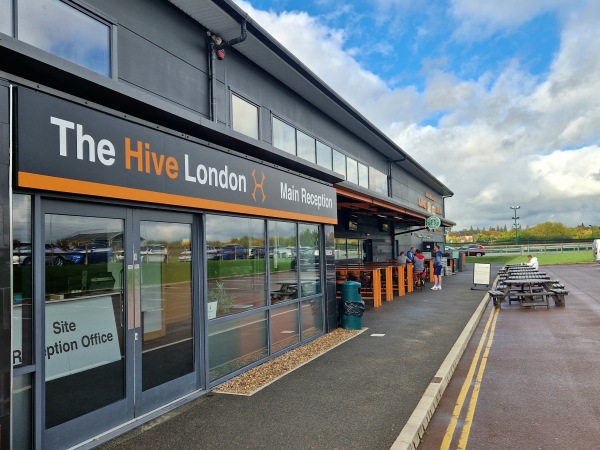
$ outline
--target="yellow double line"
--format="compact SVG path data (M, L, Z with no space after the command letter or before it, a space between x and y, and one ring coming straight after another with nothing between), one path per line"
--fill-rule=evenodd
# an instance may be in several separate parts
M492 308L481 338L459 395L443 440L440 449L443 450L449 450L462 409L467 397L478 363L479 367L473 388L457 448L460 450L465 450L466 448L478 398L481 383L487 362L488 355L493 341L495 328L500 308ZM484 344L486 345L480 362L480 357Z

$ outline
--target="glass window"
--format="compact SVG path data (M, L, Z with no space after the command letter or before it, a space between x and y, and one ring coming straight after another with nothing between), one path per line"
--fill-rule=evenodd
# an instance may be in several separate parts
M358 168L357 161L349 157L346 158L347 164L347 181L349 181L353 183L358 184Z
M318 141L317 140L316 145L317 158L316 160L317 164L327 169L332 170L332 149L328 146Z
M299 342L300 338L299 327L299 319L298 304L295 303L290 305L279 307L271 310L271 337L272 353L278 352Z
M266 305L266 265L265 258L249 257L249 249L265 248L265 221L260 219L214 215L208 214L206 218L206 240L208 245L215 248L212 259L207 262L208 292L208 318L212 319Z
M18 10L18 39L52 54L75 63L108 77L110 76L110 27L87 14L59 0L20 0Z
M268 356L267 312L257 312L253 314L231 318L230 320L209 322L208 331L209 377L211 382L264 358Z
M335 238L335 259L338 260L350 259L355 260L363 260L364 255L363 246L364 240L360 239L355 239Z
M33 416L33 412L32 377L31 373L20 376L15 376L13 380L12 409L12 421L15 425L12 429L12 437L13 449L34 449L32 440L33 432L32 428Z
M387 176L383 173L377 170L370 166L369 171L369 189L375 192L380 193L386 195L388 194L387 183Z
M183 243L191 245L191 224L141 221L140 226L141 246L140 250L141 270L141 298L140 305L143 323L142 346L142 390L147 390L192 372L194 368L193 360L192 299L192 272L190 263L180 263L178 257L184 249Z
M14 194L13 199L13 216L12 220L13 232L13 254L12 258L13 268L13 366L18 366L32 364L32 243L32 230L31 197L27 195ZM49 259L48 264L62 261Z
M275 117L273 117L273 146L274 146L291 154L296 155L296 151L295 128L283 122Z
M270 283L270 295L271 303L276 303L292 299L298 297L297 288L298 283L297 274L294 270L295 258L297 250L297 228L295 223L279 221L268 221L269 243Z
M335 150L333 150L333 170L346 178L346 159L345 155Z
M12 0L0 0L0 32L8 35L13 37L13 25L12 27L13 19L13 11Z
M302 158L310 162L315 163L316 159L315 148L315 139L300 131L297 131L297 155Z
M304 341L314 336L322 333L324 329L324 325L323 302L322 297L316 297L311 299L302 301L301 303L302 339Z
M232 95L232 128L236 131L255 139L258 139L259 135L259 111L258 107L250 103L235 95Z
M123 329L124 320L123 287L124 260L116 257L123 249L124 221L119 219L51 214L45 214L45 336L44 347L45 351L46 399L46 427L50 428L124 398L125 394L124 338Z
M299 224L299 242L300 246L299 251L298 263L296 267L300 274L300 296L305 297L321 293L320 245L320 228L318 225L306 224Z
M365 164L358 163L358 185L367 189L369 188L369 171L368 166L364 165Z

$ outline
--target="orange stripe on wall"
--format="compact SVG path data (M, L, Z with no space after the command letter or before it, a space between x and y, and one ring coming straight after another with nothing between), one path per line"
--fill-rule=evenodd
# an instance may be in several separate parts
M337 218L330 218L306 214L288 212L274 209L243 205L171 194L90 182L62 178L23 172L18 172L18 186L25 188L43 189L52 191L106 197L128 200L213 210L239 213L257 216L264 216L337 225Z

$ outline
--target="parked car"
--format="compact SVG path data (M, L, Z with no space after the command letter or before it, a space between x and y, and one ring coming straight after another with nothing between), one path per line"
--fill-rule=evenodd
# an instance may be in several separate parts
M207 245L206 247L206 251L207 259L210 260L215 260L220 259L220 253L218 249L211 245Z
M264 259L266 254L266 251L264 247L251 247L249 253L248 258L251 259ZM271 251L269 251L269 257L273 257L273 255Z
M167 262L168 258L168 252L167 248L163 245L159 244L152 244L141 250L141 256L142 262L146 263L157 262Z
M192 252L189 250L185 250L180 253L179 260L181 262L191 262L192 258Z
M48 243L45 246L45 263L48 265L53 265L60 266L64 264L65 260L65 252L60 246ZM32 265L31 250L31 243L22 243L18 247L14 248L13 255L13 264L18 265Z
M473 244L469 244L471 245L464 246L459 248L460 251L464 251L467 257L468 256L477 256L477 257L485 255L485 248L481 245Z
M78 264L89 264L106 263L111 262L115 259L113 250L105 244L101 243L91 243L84 246L81 246L74 249L68 250L64 256L65 263Z
M223 246L221 253L221 259L225 260L246 259L248 255L246 249L242 245L238 244L228 244Z
M291 269L297 271L299 266L301 271L314 270L318 270L320 258L318 249L307 248L309 249L300 249L300 258L295 256L291 261Z
M294 252L288 247L278 246L273 246L275 247L270 247L270 248L269 252L271 257L275 256L279 258L290 258L292 257Z

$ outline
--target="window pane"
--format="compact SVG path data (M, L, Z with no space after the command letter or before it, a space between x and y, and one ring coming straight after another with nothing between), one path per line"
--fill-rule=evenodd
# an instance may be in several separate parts
M300 279L301 287L300 292L301 298L321 293L320 247L320 227L317 225L299 224L299 240L300 244L299 257Z
M273 118L273 146L274 146L291 154L296 155L295 127L294 128L287 124L274 117Z
M110 27L59 0L20 0L18 11L18 39L50 53L92 70L104 76L110 76Z
M209 377L211 382L268 356L267 320L266 311L256 313L219 322L209 322L208 329Z
M270 275L270 295L271 303L276 303L292 299L297 297L297 289L298 281L297 274L294 270L295 258L297 250L297 239L296 224L290 222L274 221L269 221L269 245Z
M191 246L191 224L143 221L140 224L141 246L140 250L141 268L141 306L143 324L142 343L142 390L147 390L187 374L193 372L192 290L192 272L190 263L180 263L178 256L183 250L183 241Z
M340 238L336 238L335 241L335 258L336 260L340 259L340 260L348 258L346 245L348 240Z
M332 170L332 148L318 141L316 142L317 160L317 164L327 169Z
M349 181L353 183L358 184L358 170L357 161L351 158L347 157L346 159L347 163L347 181Z
M258 108L254 105L246 101L235 95L232 95L232 128L236 131L255 139L258 139L259 119Z
M13 366L17 366L32 364L32 258L32 241L31 196L15 194L13 198L13 255L12 259L13 265Z
M302 340L304 341L316 335L323 333L324 329L323 310L323 304L322 297L317 297L312 299L303 301L301 303L302 331Z
M335 150L333 150L333 170L338 173L345 177L346 177L346 159L345 155Z
M33 416L33 410L32 403L33 399L32 390L32 374L28 374L20 376L15 376L13 380L12 416L12 420L14 424L12 437L14 450L21 449L30 449L34 448L32 440L33 432L32 428Z
M358 164L358 173L359 185L364 188L368 189L369 185L369 170L367 166L363 164L359 163Z
M214 215L206 215L206 243L216 249L212 260L207 261L208 293L208 318L212 319L266 305L266 258L248 258L248 248L265 247L265 222L260 219Z
M271 329L272 353L275 353L293 345L299 342L299 321L298 304L294 302L294 304L277 308L271 310Z
M123 286L124 260L115 257L123 248L124 220L99 217L72 216L53 214L45 214L45 252L45 327L46 427L50 428L124 398L125 392L124 342L123 337L124 311Z
M298 156L310 162L315 163L316 159L315 152L315 139L297 130L297 152Z
M369 189L375 192L387 195L388 194L387 185L387 176L383 173L371 167L369 169Z
M13 37L12 14L12 0L0 0L0 32L8 35Z

